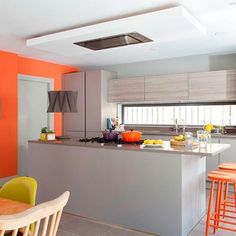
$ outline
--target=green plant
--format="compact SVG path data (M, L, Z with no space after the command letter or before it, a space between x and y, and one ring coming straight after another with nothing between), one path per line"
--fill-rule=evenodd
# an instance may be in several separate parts
M43 127L42 129L41 127L41 133L48 133L48 128L47 127Z
M54 133L54 131L53 130L49 130L48 127L45 127L41 128L41 133Z

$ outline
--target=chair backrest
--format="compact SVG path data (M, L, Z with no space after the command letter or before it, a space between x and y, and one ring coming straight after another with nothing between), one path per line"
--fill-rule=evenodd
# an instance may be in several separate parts
M22 202L30 204L33 206L35 205L37 188L37 182L34 178L30 177L18 177L11 179L11 180L4 184L0 190L0 197Z
M40 204L25 211L17 214L0 216L0 236L3 236L7 232L12 231L12 235L15 236L20 232L23 233L23 236L32 235L37 236L39 235L44 236L48 235L49 236L54 236L56 235L59 223L64 206L67 204L70 193L67 191L57 198L53 200ZM35 222L35 227L33 232L29 231L29 226Z

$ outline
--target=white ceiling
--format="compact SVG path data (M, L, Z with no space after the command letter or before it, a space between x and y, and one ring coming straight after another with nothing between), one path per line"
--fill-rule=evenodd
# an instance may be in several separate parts
M21 55L34 58L53 62L79 66L93 66L117 64L176 57L204 54L219 54L236 52L236 0L181 0L177 1L165 0L101 0L97 1L91 0L19 0L0 0L0 49L17 53ZM50 52L33 48L26 47L26 40L35 37L75 28L87 26L118 19L159 10L171 7L177 6L181 5L186 9L207 29L207 35L203 37L182 38L170 41L152 43L149 48L138 46L136 51L131 54L129 51L129 46L121 48L115 48L111 50L105 50L101 53L91 51L86 54L79 54L63 55L58 51ZM163 27L167 26L169 22L162 21ZM49 51L53 51L51 47Z

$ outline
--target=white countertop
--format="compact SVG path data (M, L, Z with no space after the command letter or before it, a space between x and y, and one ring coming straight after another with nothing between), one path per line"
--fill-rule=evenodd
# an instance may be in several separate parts
M136 145L122 144L100 143L95 143L87 142L89 143L80 142L72 139L70 140L65 140L45 141L31 140L28 142L32 143L36 143L44 145L59 145L74 146L90 148L101 148L117 150L137 151L148 152L156 152L171 153L185 155L189 155L210 156L214 156L220 153L229 148L230 148L230 144L225 144L213 143L209 144L204 148L200 148L198 145L191 148L187 148L184 146L176 146L170 145L170 141L164 141L164 143L163 147L145 147L145 145Z

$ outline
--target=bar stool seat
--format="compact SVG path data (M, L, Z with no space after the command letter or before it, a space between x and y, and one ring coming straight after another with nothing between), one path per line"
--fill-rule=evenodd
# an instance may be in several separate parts
M236 162L224 162L226 163L221 163L218 167L219 169L224 170L236 171Z
M207 217L206 226L206 230L205 235L208 236L210 227L213 227L213 233L215 234L217 229L222 229L236 232L236 227L230 227L220 225L220 223L223 223L236 226L236 211L226 209L226 206L236 207L235 206L236 203L235 200L229 202L227 196L223 198L222 195L225 185L225 192L229 183L233 183L235 187L236 185L236 173L229 172L227 171L223 171L219 169L219 170L209 172L208 177L211 181L211 187L208 206ZM212 214L213 204L214 190L215 184L217 187L217 189L215 197L215 207ZM235 214L235 216L227 214L225 213ZM231 220L228 220L224 218L230 218ZM235 219L235 222L233 222L232 219Z

